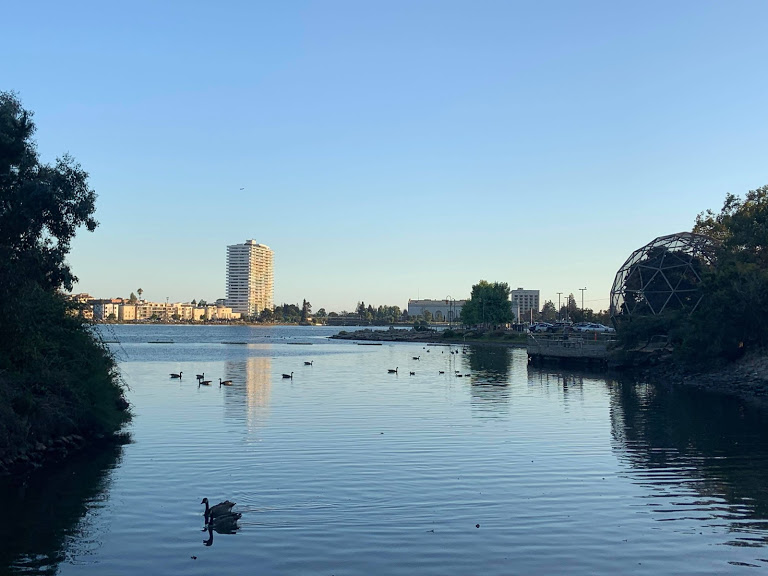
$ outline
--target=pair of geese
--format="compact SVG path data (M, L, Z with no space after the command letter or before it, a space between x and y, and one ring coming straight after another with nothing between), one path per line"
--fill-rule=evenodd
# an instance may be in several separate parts
M213 381L205 380L204 372L201 374L197 374L196 377L198 381L198 386L204 385L209 387ZM233 384L232 380L223 380L219 377L219 386L232 386Z
M289 373L291 374L282 373L282 378L287 379L292 379L293 377L294 372ZM313 365L313 361L304 361L304 365L307 366L311 366Z

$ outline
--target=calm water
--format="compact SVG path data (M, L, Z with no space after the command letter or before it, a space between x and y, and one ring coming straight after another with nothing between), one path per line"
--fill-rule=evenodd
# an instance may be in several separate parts
M142 327L107 327L104 338L113 340L136 416L131 428L135 443L29 478L24 485L3 483L6 520L0 528L0 573L65 574L303 574L342 575L487 574L749 574L768 571L768 417L736 402L694 391L617 382L594 375L531 368L523 351L500 348L470 348L466 354L449 354L459 348L402 344L367 346L325 340L329 328ZM234 500L242 514L239 528L231 534L203 531L201 498ZM203 371L216 385L198 388L194 375ZM231 388L218 388L219 377L235 381ZM184 371L182 381L168 379L169 372Z

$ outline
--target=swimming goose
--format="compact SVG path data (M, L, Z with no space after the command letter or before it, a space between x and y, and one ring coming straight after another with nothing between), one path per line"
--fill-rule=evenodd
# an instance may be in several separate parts
M228 500L219 503L213 506L209 506L209 502L207 498L203 498L200 504L205 504L205 508L204 517L212 519L221 516L234 514L230 510L237 504Z
M396 369L388 369L388 373L397 373L398 371L398 367L394 368Z
M313 361L304 361L304 365L309 366L313 365Z
M178 373L170 373L170 378L175 379L181 379L182 377L182 373L181 371Z
M209 386L211 385L211 381L209 380L199 380L198 382L199 386L202 385Z
M232 385L232 381L230 380L221 380L223 379L219 378L220 387L223 386L230 386Z
M292 379L293 377L293 372L289 373L291 374L287 374L283 373L282 376L282 378L287 379Z
M204 378L204 372L201 374L196 374L197 381L198 380L203 380Z
M415 372L414 371L410 371L409 374L411 376L415 375Z

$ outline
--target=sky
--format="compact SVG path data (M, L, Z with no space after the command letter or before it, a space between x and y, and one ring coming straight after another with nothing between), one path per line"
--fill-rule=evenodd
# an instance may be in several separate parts
M573 293L588 308L607 309L614 274L633 251L659 236L692 229L697 213L720 209L727 192L739 195L768 183L768 44L765 40L768 4L762 0L646 2L501 1L149 2L29 2L5 4L0 42L0 91L16 91L25 108L34 112L38 151L47 163L68 152L83 166L97 195L97 231L80 230L68 260L80 280L74 290L98 297L126 297L140 287L149 301L225 298L226 246L253 239L275 250L275 303L311 303L314 310L352 310L357 303L406 306L409 298L465 298L480 279L540 290L542 301Z

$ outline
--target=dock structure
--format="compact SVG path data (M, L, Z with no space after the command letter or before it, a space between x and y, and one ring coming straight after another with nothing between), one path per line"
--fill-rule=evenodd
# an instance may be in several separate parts
M557 361L599 363L606 363L608 356L608 345L612 341L604 338L596 338L592 335L554 335L550 336L529 334L527 341L527 351L529 358L533 361Z

